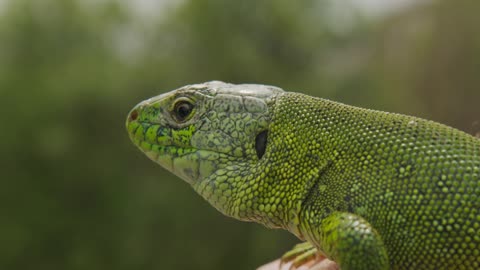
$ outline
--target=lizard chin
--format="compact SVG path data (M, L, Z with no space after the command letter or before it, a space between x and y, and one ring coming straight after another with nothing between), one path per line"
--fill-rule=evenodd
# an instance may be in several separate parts
M224 153L213 150L203 149L184 142L186 140L179 140L179 135L172 134L172 130L166 127L148 122L140 122L130 116L128 117L126 125L131 140L147 157L182 179L192 185L208 177L225 165L236 159L231 153ZM180 132L188 133L192 132L189 128ZM181 141L182 145L178 145L175 141Z
M185 148L172 145L165 145L151 144L144 141L136 145L145 153L148 158L157 163L186 182L193 186L204 179L208 177L221 167L220 163L215 162L219 160L232 158L230 156L212 151L193 148Z

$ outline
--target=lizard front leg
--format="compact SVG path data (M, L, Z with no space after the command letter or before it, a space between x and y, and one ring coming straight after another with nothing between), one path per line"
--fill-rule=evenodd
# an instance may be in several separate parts
M338 263L341 270L387 270L389 267L387 252L382 240L378 233L366 220L359 216L354 214L343 212L335 212L321 220L319 226L314 227L310 224L305 225L305 235L311 236L309 240L315 243L329 258Z

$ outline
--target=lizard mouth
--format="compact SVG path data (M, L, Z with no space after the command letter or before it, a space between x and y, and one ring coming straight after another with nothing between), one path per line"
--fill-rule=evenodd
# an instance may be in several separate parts
M130 139L148 158L155 162L192 185L199 182L202 179L211 175L214 171L218 169L220 165L215 161L221 159L229 159L229 155L227 154L204 149L199 149L189 146L182 146L175 143L169 133L170 128L148 122L131 121L127 120L127 127Z
M127 128L129 132L129 136L133 143L152 160L172 171L173 169L173 159L180 158L198 151L198 149L191 147L184 147L176 145L169 134L169 129L153 123L144 121L135 121L133 114L130 114L127 123ZM170 158L171 162L167 162Z

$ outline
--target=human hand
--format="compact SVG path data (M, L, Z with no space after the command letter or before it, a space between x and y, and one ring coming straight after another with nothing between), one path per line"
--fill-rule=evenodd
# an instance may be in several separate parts
M310 262L295 269L296 270L339 270L338 265L334 262L330 260L325 258L321 258L321 259L314 261ZM292 262L285 263L281 264L281 260L279 259L274 261L257 268L257 270L290 270L290 267L292 267Z

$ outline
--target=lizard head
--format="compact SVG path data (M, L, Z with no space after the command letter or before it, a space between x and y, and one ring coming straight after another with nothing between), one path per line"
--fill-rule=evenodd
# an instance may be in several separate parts
M126 126L130 137L134 144L151 159L192 185L195 190L220 211L227 215L242 219L241 209L245 209L244 194L248 188L255 185L255 180L263 173L261 162L266 150L268 130L275 98L284 91L275 87L259 85L235 85L214 81L201 84L189 85L161 95L145 100L134 107L127 116Z

